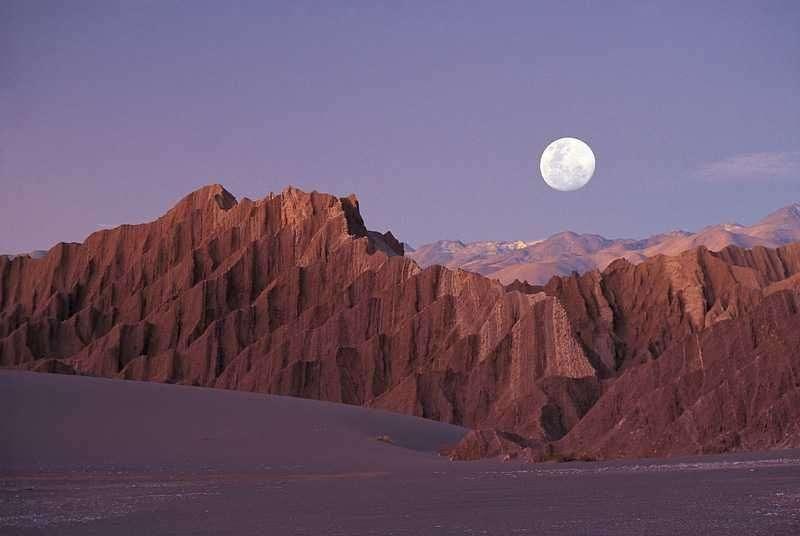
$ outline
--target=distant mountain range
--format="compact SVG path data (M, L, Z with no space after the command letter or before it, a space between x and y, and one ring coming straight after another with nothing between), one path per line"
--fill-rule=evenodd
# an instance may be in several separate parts
M46 250L36 250L24 253L16 254L0 254L0 257L4 257L10 260L16 257L28 256L34 259L38 259L46 256L47 252Z
M580 234L569 231L558 233L544 240L499 242L487 241L464 243L459 241L443 240L423 245L414 250L406 249L406 254L422 266L441 265L451 268L460 268L498 279L505 284L518 280L536 284L544 284L553 276L604 268L615 259L624 258L635 263L656 255L673 255L702 245L715 252L731 245L746 248L761 246L774 248L800 240L800 203L794 203L775 212L753 225L725 224L709 226L695 233L677 230L641 239L610 239L594 234Z

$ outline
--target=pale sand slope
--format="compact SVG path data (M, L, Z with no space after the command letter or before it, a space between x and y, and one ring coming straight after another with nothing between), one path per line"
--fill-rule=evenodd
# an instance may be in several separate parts
M151 534L242 535L358 535L595 534L599 535L668 534L800 534L800 451L685 459L530 465L492 461L455 463L435 454L440 446L457 441L466 431L449 425L356 407L298 399L187 387L0 370L0 534L117 535ZM374 439L387 434L394 445Z
M438 459L437 449L457 443L467 429L415 417L347 405L287 397L163 384L18 372L0 370L1 427L5 432L0 471L80 469L88 468L218 469L247 471L268 466L290 465L332 471L411 463ZM376 439L382 436L390 437L393 447Z

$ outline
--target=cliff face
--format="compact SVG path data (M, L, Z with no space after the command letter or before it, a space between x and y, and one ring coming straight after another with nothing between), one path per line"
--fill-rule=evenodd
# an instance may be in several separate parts
M0 364L33 369L219 387L291 395L372 406L465 425L513 429L534 437L557 439L593 404L598 392L593 370L572 331L565 311L555 298L512 291L475 274L436 267L421 271L392 236L366 230L356 200L290 189L258 201L237 201L220 186L209 186L190 195L155 222L94 233L82 244L59 244L40 260L24 257L0 260Z
M560 441L554 445L556 451L594 458L661 456L683 454L725 452L731 450L759 450L800 445L800 360L797 355L800 342L800 292L773 293L741 319L721 321L703 332L688 337L674 345L657 359L631 369L618 379L585 417Z
M595 271L580 275L553 278L544 289L546 293L557 297L565 306L579 338L600 375L605 377L617 375L621 369L656 358L675 342L702 331L720 321L745 315L762 299L765 289L772 283L786 279L800 271L800 247L794 245L774 250L759 248L748 250L730 247L716 253L700 247L673 257L658 256L636 265L621 259L614 262L602 273Z
M800 246L747 250L728 248L716 254L701 248L673 257L658 256L636 265L620 259L603 271L552 279L545 287L518 284L507 287L473 273L434 266L423 270L403 255L403 246L391 235L367 230L354 199L289 189L257 201L237 200L220 186L209 186L189 195L157 221L94 233L82 244L59 244L41 258L0 256L0 366L189 384L299 396L376 407L479 428L451 453L456 459L507 453L538 460L551 455L606 457L798 445L800 354L797 350Z
M565 437L550 448L561 455L600 458L627 456L656 456L800 446L800 244L781 248L744 250L731 247L714 254L702 248L673 257L657 257L635 267L621 260L603 272L552 281L547 290L561 297L572 317L578 336L601 366L599 374L614 378L600 400Z

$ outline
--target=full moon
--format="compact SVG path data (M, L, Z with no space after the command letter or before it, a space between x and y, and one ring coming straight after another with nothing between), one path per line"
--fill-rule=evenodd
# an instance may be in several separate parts
M576 138L565 137L556 140L549 144L542 154L540 161L540 171L545 182L552 188L562 191L572 191L580 189L588 183L592 177L595 169L595 157L590 147L584 142Z

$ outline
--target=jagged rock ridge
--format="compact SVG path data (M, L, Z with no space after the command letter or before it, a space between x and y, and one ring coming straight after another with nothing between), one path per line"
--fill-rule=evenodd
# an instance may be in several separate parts
M220 387L308 397L378 407L470 426L490 426L518 430L532 436L553 439L563 434L562 419L574 419L588 409L597 393L594 371L571 332L564 308L554 298L506 290L499 284L472 273L435 267L424 271L402 254L402 247L389 232L383 235L366 230L355 199L289 189L261 200L238 202L218 184L192 193L156 222L96 232L82 244L59 244L40 260L24 257L0 260L0 362L3 366Z
M403 245L392 236L367 230L354 199L289 189L257 201L236 199L217 184L190 194L157 221L96 232L82 244L59 244L41 258L0 258L0 366L170 382L292 395L377 407L468 426L479 430L451 453L454 458L504 454L539 460L551 457L612 457L800 445L797 428L800 368L797 350L800 246L747 250L731 247L716 253L701 247L673 257L657 256L636 265L620 259L603 271L553 278L544 288L520 283L505 287L478 274L436 266L424 269L403 255Z

